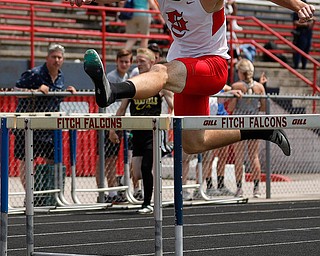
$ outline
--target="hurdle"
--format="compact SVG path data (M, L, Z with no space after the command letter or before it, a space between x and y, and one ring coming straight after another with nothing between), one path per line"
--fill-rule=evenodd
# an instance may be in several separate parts
M28 169L27 178L32 179L31 171L32 167L32 147L32 129L94 129L98 130L109 129L117 129L121 130L128 129L153 130L155 137L155 157L156 161L155 174L157 182L155 182L155 245L155 255L162 255L162 235L161 188L161 165L157 166L161 162L159 134L161 129L170 129L170 117L119 117L103 115L86 115L88 116L76 117L65 116L57 117L28 117L8 118L8 122L7 127L14 126L14 128L25 129L26 133L26 140L30 153L25 155L30 160L28 164L31 165ZM236 129L274 129L278 128L287 129L296 129L319 128L320 122L320 115L262 115L260 116L221 116L199 117L181 117L173 118L173 124L175 144L174 172L175 206L176 255L183 255L183 218L182 185L181 161L182 153L182 130L194 130L203 129L207 130ZM33 243L33 218L32 192L28 188L29 199L27 195L27 207L30 208L27 212L27 232L30 244L27 244L29 255L60 255L58 254L34 252ZM32 188L33 184L30 180L27 184Z
M177 117L173 117L174 143L175 156L174 163L174 196L175 204L174 202L175 212L175 255L179 256L183 256L183 217L182 182L182 130L221 130L226 129L239 130L254 130L259 129L263 130L272 129L295 129L318 128L320 127L320 114L307 114L305 115L247 115L217 116L199 116Z
M33 198L34 192L33 161L33 129L64 130L89 129L102 130L111 129L124 130L128 129L151 130L154 132L154 167L156 179L154 188L155 194L154 200L155 216L155 255L163 255L162 228L162 220L161 175L161 130L169 130L170 118L166 117L117 117L104 114L97 114L89 115L81 116L33 116L8 118L7 123L7 128L25 129L26 161L26 215L27 255L61 255L61 254L34 252L34 224L33 219L34 215Z

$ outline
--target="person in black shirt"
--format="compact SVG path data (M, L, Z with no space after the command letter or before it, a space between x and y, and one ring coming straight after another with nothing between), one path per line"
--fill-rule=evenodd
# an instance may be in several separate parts
M132 133L133 137L132 142L133 147L132 162L133 171L137 177L141 173L143 182L144 192L144 200L141 209L137 212L144 214L153 213L153 209L151 205L151 201L153 188L153 177L152 173L153 159L153 132L150 130L133 130ZM120 106L116 112L116 116L120 116L125 115L126 110L130 103L130 114L133 116L158 116L161 114L162 104L162 98L165 98L169 108L173 108L173 93L166 90L161 90L159 93L146 99L123 99ZM137 51L136 61L139 69L139 73L144 73L149 71L155 62L155 55L149 48L139 48ZM119 143L119 139L115 131L111 129L109 139L115 143Z

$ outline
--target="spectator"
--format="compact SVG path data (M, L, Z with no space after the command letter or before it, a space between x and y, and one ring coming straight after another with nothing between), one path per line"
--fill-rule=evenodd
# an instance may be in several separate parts
M142 191L139 186L139 179L141 179L140 175L139 174L136 178L136 173L132 172L132 177L134 192L133 196L138 200L143 200L143 195ZM160 48L157 43L153 43L148 45L148 49L149 49L154 52L155 58L155 64L161 61L162 61L162 52ZM139 69L140 68L136 67L131 71L130 76L131 77L133 77L139 74ZM166 131L163 131L163 133L166 133Z
M150 49L155 55L155 64L162 62L162 51L158 44L157 43L153 43L148 45L148 49ZM136 67L131 71L130 76L131 77L133 77L139 74L139 70L138 67Z
M293 12L293 20L294 30L292 31L293 35L293 44L307 54L309 54L311 46L313 32L313 28L315 21L314 19L309 20L304 22L300 22L297 14ZM307 59L299 53L295 52L293 55L293 65L294 69L298 69L299 67L300 61L302 65L302 69L306 69L307 61ZM303 0L303 2L308 2L304 0Z
M64 75L61 70L64 60L65 48L58 44L51 44L48 49L45 63L24 72L16 83L15 88L16 91L41 92L46 95L51 91L63 90L65 88L64 79ZM62 97L44 97L19 97L16 112L58 112ZM43 158L46 164L52 165L54 162L54 150L53 131L45 130L34 130L34 158L41 157ZM19 168L20 172L20 179L23 186L25 189L25 147L24 130L15 131L15 145L14 152L15 158L20 160ZM68 86L65 90L75 93L76 89L72 86Z
M259 157L259 140L247 140L246 142L242 141L237 143L235 146L235 165L237 188L236 197L243 197L242 181L245 150L245 146L247 146L247 152L250 160L254 185L253 192L253 196L257 198L261 196L259 185L261 177L261 167ZM241 59L237 65L239 81L232 84L232 89L241 90L243 94L252 95L252 94L259 95L265 95L265 90L262 84L253 80L254 68L253 63L246 59ZM236 98L231 100L228 106L232 113L238 115L257 115L266 110L265 99L259 98Z
M105 152L105 176L107 179L108 187L115 187L119 185L116 178L116 167L117 159L120 147L120 143L114 143L109 139L109 132L107 129L105 132L105 142L104 146ZM109 81L118 82L125 81L130 77L128 72L132 64L133 58L132 52L126 49L122 49L117 52L115 63L116 63L116 68L108 73L107 77ZM126 198L122 192L110 191L106 197L105 200L106 203L118 203L125 202ZM99 160L96 166L96 181L99 188L101 187L100 176L100 171ZM122 132L119 130L118 135L119 142L121 141L122 136ZM99 154L99 152L96 153Z
M142 12L134 12L132 18L128 20L126 20L126 33L129 34L136 34L149 35L150 33L150 27L152 16L150 13ZM158 10L158 6L156 4L154 0L141 0L137 1L134 1L134 9L139 10L149 10L149 8L153 9L154 10ZM125 48L131 50L137 41L137 38L129 38L127 40ZM148 38L141 38L140 43L140 47L143 48L147 48L148 44Z
M153 187L153 177L152 173L153 159L153 131L147 131L133 130L132 133L133 136L132 141L133 146L132 167L136 177L140 176L140 172L142 177L144 190L144 200L141 208L138 212L141 214L153 213L153 207L151 206L151 202ZM156 116L161 114L162 97L164 97L170 108L173 108L173 93L166 90L162 90L156 95L147 99L123 99L121 104L116 113L117 116L124 115L130 103L130 114L133 116ZM138 48L136 59L140 73L144 73L149 71L155 62L155 56L153 52L147 48ZM110 130L110 140L115 143L119 143L119 139L117 134L114 130Z
M236 0L225 0L225 9L226 15L238 16L237 15L237 9L238 11ZM238 25L236 19L232 19L231 25L233 30L237 30L240 31L244 29Z

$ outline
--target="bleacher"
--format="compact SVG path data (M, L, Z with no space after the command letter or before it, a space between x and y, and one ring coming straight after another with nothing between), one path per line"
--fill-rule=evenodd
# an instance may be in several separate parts
M30 35L32 32L29 25L34 22L35 30L34 53L36 60L43 60L46 55L47 46L51 42L55 42L62 43L66 49L66 59L71 61L83 58L83 54L86 49L93 47L101 51L102 47L101 41L103 34L106 36L105 43L106 47L106 62L113 63L116 51L124 46L126 39L131 36L123 33L124 23L116 19L117 13L115 8L108 9L105 19L106 31L102 28L102 17L96 7L76 8L71 8L68 3L53 1L56 3L50 3L47 1L38 1L38 4L34 6L34 16L31 15L30 6L21 3L19 0L6 1L0 0L0 42L1 44L0 55L2 59L30 59L31 49ZM238 24L245 29L242 31L237 31L238 38L244 42L249 42L253 39L257 42L262 45L272 40L279 46L279 50L282 54L286 55L288 60L291 60L292 50L288 46L252 21L246 17L254 16L266 24L285 38L292 42L292 34L289 32L293 29L291 16L292 12L283 8L279 7L268 1L261 1L237 0L239 17ZM320 57L320 27L318 21L314 31L314 35L311 55L318 60ZM161 42L168 40L169 36L163 33L162 27L157 24L151 24L152 38ZM258 48L258 54L256 58L256 62L257 70L262 69L279 69L279 64L275 63L265 63L261 62L262 53ZM314 1L318 9L317 17L320 22L320 5L319 1ZM166 52L168 45L163 45L164 51Z
M292 11L279 7L272 3L268 1L254 1L238 0L238 15L245 17L249 16L253 16L257 18L266 24L271 28L278 32L283 36L290 41L294 38L291 32L293 29L292 15ZM270 40L275 39L277 44L282 49L290 53L290 49L280 41L274 38L270 38L270 34L265 31L259 29L253 28L251 24L245 21L239 20L238 23L245 28L243 31L238 31L237 33L238 37L243 38L254 35L257 39L258 36L259 42L264 43ZM320 52L319 48L320 42L320 25L319 21L320 15L319 13L320 9L320 5L319 1L314 1L318 9L316 17L317 22L314 28L314 32L312 44L311 55L312 56L318 59L320 58ZM256 30L254 33L252 30Z
M279 7L271 2L267 1L261 1L237 0L238 12L239 17L247 17L254 16L263 22L290 42L292 42L293 38L291 31L293 30L292 11ZM265 71L268 77L268 85L271 92L278 92L280 87L280 93L285 94L292 94L296 93L301 94L308 94L312 93L311 88L307 86L299 79L292 75L289 71L285 69L277 62L263 62L263 53L258 49L257 55L255 60L256 72L259 74ZM238 24L244 29L241 31L236 31L237 36L240 41L249 42L253 39L260 44L263 45L270 41L274 42L278 48L274 53L282 54L288 60L288 64L292 65L292 48L264 29L257 27L251 20L239 19ZM309 3L313 3L317 8L316 17L317 22L314 27L312 45L310 56L319 61L320 59L320 22L320 1L309 1ZM303 75L312 81L313 77L313 66L309 61L308 69L303 71Z
M81 53L92 44L99 48L99 41L101 34L101 17L95 9L88 9L70 8L66 3L64 7L58 6L40 6L35 7L34 25L39 29L35 32L38 37L37 48L36 54L41 58L45 56L45 50L49 41L57 41L59 40L65 44L69 57L76 59L81 59ZM29 50L28 45L30 17L29 7L26 5L15 4L14 1L10 4L0 1L0 38L2 47L0 51L0 55L4 58L20 57L27 57ZM252 1L238 0L238 15L243 17L250 16L255 16L287 39L292 41L292 24L291 11L276 6L268 1ZM114 52L123 46L126 39L123 35L124 28L124 23L115 19L116 14L112 11L108 11L109 15L106 16L106 28L107 32L119 32L119 35L111 35L107 38L108 52L109 59L113 60ZM270 33L245 20L239 20L238 23L245 29L242 31L238 31L237 35L239 39L254 39L263 44L270 40ZM315 28L311 55L317 58L320 57L320 29L318 24ZM162 25L157 24L152 24L151 28L154 37L160 36L159 41L163 35ZM275 39L281 49L290 52L289 48L285 46Z
M47 46L51 42L60 42L66 47L67 59L81 59L85 50L86 49L93 46L100 50L102 46L101 39L103 31L101 27L102 21L101 15L91 15L83 8L72 8L67 4L54 4L52 5L35 7L34 12L35 40L36 50L35 52L36 58L45 58ZM13 1L9 4L0 0L0 35L1 45L0 56L3 58L26 58L30 57L30 25L32 21L28 5L18 4L19 1ZM116 22L113 16L106 16L106 24L107 32L106 36L107 54L108 60L113 61L116 50L123 47L127 37L122 31L109 32L108 30L111 26L120 28L124 26L123 22ZM160 26L156 24L151 24L152 36L159 40L168 40L168 35L162 33Z

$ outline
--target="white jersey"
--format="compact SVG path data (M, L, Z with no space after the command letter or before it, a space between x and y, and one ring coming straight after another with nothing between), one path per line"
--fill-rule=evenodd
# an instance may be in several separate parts
M229 59L226 35L226 22L224 9L214 13L207 13L203 8L199 0L158 0L160 12L165 20L167 25L170 30L174 40L170 48L167 56L167 60L170 61L177 58L190 57L198 57L208 55L217 55L227 59Z

